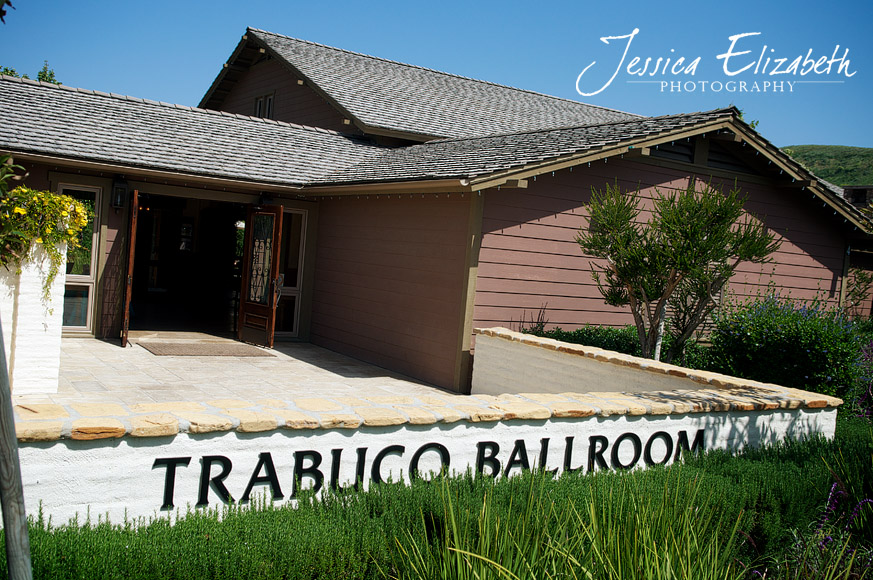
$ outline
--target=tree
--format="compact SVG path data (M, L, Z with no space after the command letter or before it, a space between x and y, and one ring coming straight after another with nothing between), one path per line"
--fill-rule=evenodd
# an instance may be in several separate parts
M62 83L56 79L56 76L54 70L50 68L47 60L45 60L42 69L37 72L37 81L46 82L60 85ZM5 75L20 78L29 79L28 74L20 74L13 68L5 66L0 66L0 75Z
M692 179L686 189L665 194L656 189L650 222L641 224L639 219L641 212L639 191L622 194L618 186L607 186L605 192L593 190L590 204L588 230L580 229L576 239L584 253L605 260L605 265L592 264L592 275L606 303L615 306L629 306L636 326L643 356L659 360L669 314L671 343L664 360L670 362L683 353L685 345L700 325L717 305L716 298L742 262L763 263L781 244L761 223L742 211L744 201L736 188L725 194L708 184L699 184Z
M11 0L0 0L0 22L5 23L5 17L7 12L6 7L14 9L14 7L11 2Z

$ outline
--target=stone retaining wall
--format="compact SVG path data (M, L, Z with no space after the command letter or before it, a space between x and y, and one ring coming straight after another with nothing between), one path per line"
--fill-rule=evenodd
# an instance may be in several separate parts
M480 330L480 338L510 342L541 350L572 349L567 357L584 357L601 372L596 387L587 392L478 394L469 396L447 394L404 397L310 398L247 400L230 399L128 405L85 403L67 405L23 404L15 407L26 500L31 513L38 505L59 524L76 514L107 515L115 522L127 517L164 516L178 509L218 506L227 501L247 501L257 493L269 493L278 501L288 501L298 494L297 480L305 487L346 487L359 480L365 487L389 479L406 480L446 469L455 473L470 470L483 476L508 476L526 469L573 470L623 469L675 462L685 450L734 449L820 433L830 437L834 432L838 399L794 389L686 370L591 349L544 342L502 329ZM666 379L660 390L618 391L608 382L630 368ZM501 377L508 390L513 382Z

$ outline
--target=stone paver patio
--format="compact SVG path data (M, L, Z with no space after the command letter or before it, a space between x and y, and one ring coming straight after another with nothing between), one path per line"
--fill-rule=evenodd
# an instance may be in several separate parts
M186 401L197 402L218 399L291 399L301 397L415 396L446 392L421 382L307 343L276 343L276 349L265 351L273 356L255 357L213 356L156 356L137 343L148 340L240 343L231 340L197 333L131 333L132 346L123 349L115 342L107 342L90 338L63 338L58 394L13 396L13 403L52 403L64 405L79 403L113 403L128 404Z
M306 343L279 343L269 356L157 356L136 342L215 343L229 347L240 343L218 337L188 333L159 333L132 335L134 346L124 349L112 343L86 338L65 338L62 345L59 388L57 394L13 396L17 437L21 442L46 442L68 439L88 440L124 437L158 437L231 431L241 433L264 432L277 430L349 429L442 423L564 419L619 415L679 415L711 412L833 408L843 403L839 399L789 388L688 369L593 348L527 336L504 329L488 329L481 332L510 341L651 373L676 377L675 389L643 392L585 392L458 395Z

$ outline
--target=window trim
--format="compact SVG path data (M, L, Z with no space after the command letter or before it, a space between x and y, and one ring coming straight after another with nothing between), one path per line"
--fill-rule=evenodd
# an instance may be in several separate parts
M255 97L254 112L254 117L270 119L273 119L275 99L275 91L270 93L265 94Z
M59 182L56 189L58 194L64 194L66 190L74 190L94 193L94 210L95 214L93 220L91 261L88 275L76 274L65 274L64 289L68 286L88 287L88 298L85 326L62 326L62 333L83 333L92 334L94 325L94 315L96 304L97 283L99 262L98 258L100 250L100 228L102 213L103 187L78 184L70 182Z

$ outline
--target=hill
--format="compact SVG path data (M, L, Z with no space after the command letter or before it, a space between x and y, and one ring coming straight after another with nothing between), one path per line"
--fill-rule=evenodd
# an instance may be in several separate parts
M856 185L873 185L873 148L841 146L811 145L799 145L782 148L784 151L811 171L817 176L839 186Z

